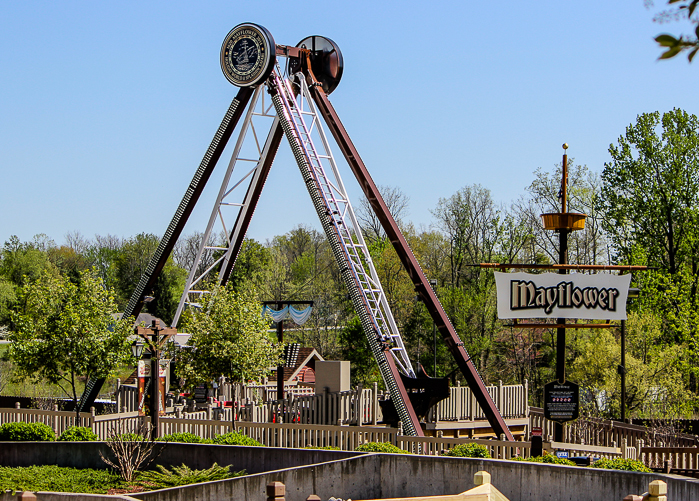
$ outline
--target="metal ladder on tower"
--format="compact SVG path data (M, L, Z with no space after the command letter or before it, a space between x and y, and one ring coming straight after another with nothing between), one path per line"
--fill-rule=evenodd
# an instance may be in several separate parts
M319 119L303 79L296 80L300 90L300 99L305 100L309 107L307 111L301 109L296 101L288 79L282 79L276 71L272 77L282 96L283 110L277 110L282 122L282 127L288 127L291 137L290 142L295 143L308 166L324 210L325 219L330 221L333 230L341 247L343 260L337 264L341 266L346 265L349 269L359 292L365 309L369 312L378 340L391 345L390 349L403 373L408 376L416 377L401 336L398 330L366 244L361 233L352 207L336 168L329 147L324 155L319 154L311 137L312 128L317 127L322 141L324 138ZM329 160L336 179L335 184L330 180L322 163L322 159ZM304 114L312 118L311 128L306 125Z
M354 213L329 149L323 139L326 155L319 155L311 136L311 132L304 119L304 114L312 117L312 125L321 134L320 120L312 103L305 81L300 77L297 81L301 102L306 101L309 107L308 112L301 109L287 79L282 79L276 70L271 76L267 84L284 132L288 140L330 244L369 343L406 433L413 436L422 434L402 383L397 383L402 374L414 379L415 373L377 275L370 254L361 234ZM335 183L329 178L322 163L323 159L329 161L336 179Z

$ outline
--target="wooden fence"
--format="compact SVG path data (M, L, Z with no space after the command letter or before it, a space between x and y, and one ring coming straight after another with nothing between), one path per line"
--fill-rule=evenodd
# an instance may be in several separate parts
M668 467L674 470L685 470L683 471L694 470L699 472L699 447L647 447L641 446L638 459L650 468L659 469Z
M625 442L627 447L634 448L638 452L641 444L656 446L665 445L667 438L655 432L651 428L615 421L602 419L581 417L576 421L565 426L564 435L564 442L605 447L621 447ZM542 429L544 440L551 440L553 436L553 422L545 419L542 408L530 407L530 430L537 427ZM671 439L680 446L689 447L697 444L697 439L694 435L682 434L676 434Z
M462 438L444 438L439 431L437 437L411 437L403 435L401 428L377 426L352 426L287 423L255 423L237 421L235 425L220 412L216 419L211 419L212 409L190 413L178 412L178 416L164 416L159 419L159 435L187 432L208 439L235 430L271 447L337 447L344 450L352 450L365 442L387 442L409 452L433 455L439 455L459 444L476 443L487 446L492 457L497 459L528 458L531 453L531 443ZM9 422L40 422L48 425L59 435L69 427L74 425L90 427L102 441L107 438L111 430L138 433L150 424L150 417L139 416L137 412L100 415L93 413L81 413L79 419L73 412L30 409L17 409L0 409L0 425ZM678 467L688 469L695 468L699 459L697 448L686 448L679 450L644 448L637 453L644 461L662 464L668 460ZM544 442L545 450L568 450L570 456L591 455L598 457L636 457L637 450L624 444L622 448L590 445ZM639 447L644 445L641 439Z
M208 412L208 420L222 413L226 421L233 419L231 415L235 411L236 420L255 423L287 423L329 425L375 425L383 419L380 403L387 395L374 384L372 388L358 387L345 392L314 394L298 394L291 392L284 401L257 399L236 400L233 408L217 409ZM441 421L470 421L486 418L468 387L457 386L450 389L450 396L429 410L426 420L429 424ZM528 385L504 385L500 382L498 386L489 386L487 389L505 418L523 418L529 416L529 408L527 404ZM259 387L241 388L235 391L241 394L254 390L250 395L277 395L269 390L257 394ZM190 412L188 417L193 418L194 414Z
M450 397L440 402L431 408L425 421L432 423L443 421L472 421L486 418L469 387L458 385L450 388ZM495 403L503 418L520 418L529 416L528 395L528 382L526 379L523 385L503 385L501 380L497 386L486 386L488 392Z
M50 427L58 436L71 426L80 426L92 429L101 440L107 439L110 429L116 429L120 433L130 432L139 433L143 426L150 423L150 418L145 416L139 416L137 412L96 415L93 410L88 413L82 412L78 417L74 411L58 411L56 406L53 410L21 409L17 403L16 408L0 408L0 425L15 422L42 423Z

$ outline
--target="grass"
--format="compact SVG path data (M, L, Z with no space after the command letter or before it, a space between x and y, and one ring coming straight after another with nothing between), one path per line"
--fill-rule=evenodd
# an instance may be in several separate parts
M60 467L53 465L35 466L19 468L0 467L0 493L7 490L16 491L25 491L76 492L102 494L113 488L125 488L125 484L118 475L107 470L83 469Z
M132 483L124 482L117 474L107 470L69 468L52 465L10 468L12 467L0 467L0 493L7 491L38 491L101 494L150 490L235 477L245 475L244 471L230 471L230 466L222 467L215 464L207 470L192 470L184 465L169 470L160 466L156 470L139 472Z

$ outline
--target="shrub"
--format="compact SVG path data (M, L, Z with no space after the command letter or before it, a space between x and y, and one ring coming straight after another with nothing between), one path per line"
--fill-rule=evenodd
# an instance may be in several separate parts
M137 483L151 489L157 489L174 487L196 483L220 480L245 475L245 470L234 472L230 472L230 465L223 467L214 463L211 468L204 470L193 470L183 464L179 467L175 466L170 470L160 465L155 466L159 471L147 471L139 473L137 479Z
M264 445L255 440L245 435L238 432L230 432L223 435L219 435L213 438L213 444L226 445L232 445L255 446L262 446Z
M146 436L131 432L126 432L119 434L109 434L107 441L111 441L132 442L142 442Z
M6 423L0 427L0 441L52 441L56 438L53 430L47 425L40 423L32 423L17 422L13 423Z
M408 454L409 452L399 448L396 446L387 442L367 442L355 448L355 451L364 452L371 452L394 453L399 453Z
M85 427L71 426L64 431L58 438L59 441L97 441L99 437L89 428Z
M174 433L167 435L162 436L157 439L157 441L171 442L188 443L202 443L203 439L197 435L191 433L185 432L181 432L179 433Z
M631 471L644 472L650 472L652 471L641 462L633 459L627 459L617 458L615 459L601 459L595 462L591 466L592 468L596 468Z
M472 443L458 445L449 450L444 453L444 456L479 458L491 458L488 448L484 445Z
M564 458L558 458L557 456L546 453L542 456L531 457L526 459L519 458L513 458L513 460L520 461L532 462L541 463L562 465L573 466L577 466L574 462Z

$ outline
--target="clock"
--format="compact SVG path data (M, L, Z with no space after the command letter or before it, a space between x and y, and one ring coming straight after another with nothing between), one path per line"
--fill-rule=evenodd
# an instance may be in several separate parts
M276 45L270 32L263 27L252 23L243 23L232 29L225 38L221 50L221 65L223 73L229 82L239 87L255 87L267 79L273 70L276 60Z

